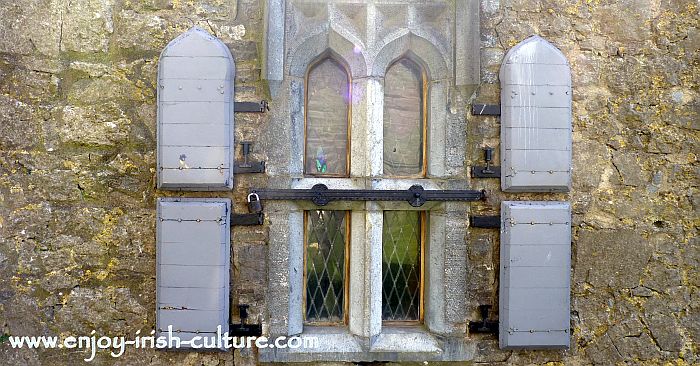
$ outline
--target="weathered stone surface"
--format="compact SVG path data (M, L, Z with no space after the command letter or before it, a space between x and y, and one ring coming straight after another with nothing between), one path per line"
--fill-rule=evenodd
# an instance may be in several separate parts
M700 38L698 4L693 0L558 1L484 0L480 2L481 83L476 94L450 86L441 90L449 104L434 106L429 118L450 120L444 155L447 165L460 184L490 191L487 201L471 204L472 211L491 215L501 200L567 200L573 204L572 348L568 351L501 351L491 335L468 336L476 362L495 364L695 364L700 362L700 254L696 219L700 204L697 182L700 120ZM169 40L195 24L225 40L237 63L236 100L270 100L272 111L265 114L237 114L236 141L254 141L251 159L268 162L268 175L239 175L234 191L222 195L233 199L235 212L246 212L244 198L250 187L266 187L272 175L287 183L301 170L301 161L278 144L303 130L303 97L284 109L284 98L304 92L303 76L290 83L288 94L269 97L265 82L261 82L264 0L28 0L0 2L0 335L81 335L95 329L102 335L114 336L152 329L155 322L155 197L172 194L155 190L156 83L158 55ZM566 194L502 194L496 180L468 178L468 165L483 164L483 146L499 147L499 118L468 115L469 102L498 103L498 72L503 54L514 45L535 32L561 49L571 65L573 85L573 190ZM419 4L412 9L382 2L376 6L377 20L368 23L365 4L336 4L328 13L325 3L288 2L287 7L303 15L287 26L284 42L293 42L302 31L320 31L321 18L332 15L334 28L344 27L359 43L376 41L408 24L451 55L451 37L435 36L451 31L450 6ZM284 306L275 314L266 314L266 302L287 284L274 282L283 276L269 266L290 253L270 245L269 218L284 217L288 204L266 204L268 223L262 227L233 227L232 301L251 305L251 321L260 317L266 330L287 316ZM465 307L454 317L475 319L480 304L498 305L498 236L489 229L471 229L462 237L450 240L466 249L467 258L452 258L467 276L449 278L466 283ZM256 364L256 351L221 353L163 352L131 349L120 359L99 351L95 365L215 365ZM0 363L9 365L82 364L85 353L54 350L13 350L4 342L0 344ZM271 235L289 235L288 229Z
M600 365L604 365L615 364L624 360L622 356L609 336L606 334L586 347L585 352L587 356L593 364Z
M637 233L630 229L624 229L615 231L583 231L580 235L577 244L577 250L574 271L574 281L578 284L586 282L595 287L626 288L635 287L639 285L644 269L650 258L653 248Z
M72 51L82 53L107 52L109 48L110 37L114 29L113 19L114 5L114 0L75 0L62 3L61 32L59 42L62 51Z
M0 27L3 31L0 35L0 52L4 52L16 54L30 54L34 52L49 56L56 56L59 51L61 32L61 26L62 0L31 0L19 3L10 1L0 3Z
M4 119L0 125L0 148L7 150L11 150L21 148L32 148L38 143L41 136L41 122L35 118L33 109L28 105L17 100L11 99L5 96L0 96L0 115L4 115Z
M117 106L109 106L98 108L89 107L65 106L62 111L62 115L63 125L58 128L60 139L65 143L83 145L112 145L115 143L123 142L128 136L129 121L125 117L122 112L115 108ZM90 122L90 128L85 127Z
M647 325L655 341L661 349L665 351L678 352L680 351L683 344L683 341L678 329L679 328L673 315L655 314L646 318Z

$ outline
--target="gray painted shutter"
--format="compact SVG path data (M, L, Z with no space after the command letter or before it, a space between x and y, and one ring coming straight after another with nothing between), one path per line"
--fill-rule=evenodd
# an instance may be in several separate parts
M229 316L230 240L229 216L231 211L229 199L160 198L157 205L157 292L156 299L157 303L156 326L158 335L168 337L168 326L172 326L173 335L179 337L183 341L188 341L196 336L209 337L216 336L217 327L221 325L221 334L228 332Z
M500 272L499 297L499 337L500 347L504 349L521 348L568 348L570 341L570 291L571 215L570 206L568 202L503 201L501 207Z
M571 186L571 149L572 144L571 99L572 95L570 70L567 60L557 48L538 36L532 36L512 48L506 55L500 70L501 90L501 128L502 190L509 192L562 192L569 191Z
M233 57L224 43L198 27L193 27L169 43L161 54L158 71L158 188L186 190L230 190L233 186L233 164L232 153L234 120L233 83L235 72Z

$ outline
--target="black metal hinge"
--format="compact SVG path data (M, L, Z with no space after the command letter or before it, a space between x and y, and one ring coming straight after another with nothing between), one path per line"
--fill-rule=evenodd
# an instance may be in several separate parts
M270 110L269 106L267 101L263 100L259 102L234 102L234 112L247 113L263 113Z
M489 312L491 308L491 305L479 305L479 308L482 319L481 321L470 321L468 327L470 333L485 333L498 334L499 325L497 320L489 320Z
M234 174L249 173L265 173L265 161L255 162L249 162L248 159L252 142L245 141L241 143L243 152L244 162L234 162L233 172Z
M500 216L469 216L470 223L470 227L483 228L500 228L501 224L500 220Z
M501 178L501 170L500 166L471 166L471 178Z
M332 201L405 201L414 207L419 207L428 201L477 201L485 198L485 191L481 190L425 190L421 185L415 185L406 190L377 190L329 189L325 184L316 184L310 189L253 189L250 193L257 193L261 200L308 200L319 206L324 206Z
M232 226L255 226L264 224L264 213L236 214L231 213L230 220Z
M501 106L496 104L497 105L489 104L472 104L472 115L501 115Z
M238 305L239 311L239 316L242 323L236 324L229 324L229 332L230 336L238 337L247 336L262 336L262 328L261 324L249 324L246 322L248 317L248 311L249 305L241 304Z
M471 169L471 177L476 178L501 178L501 170L500 166L492 166L494 149L490 147L484 147L484 158L487 166L473 166Z

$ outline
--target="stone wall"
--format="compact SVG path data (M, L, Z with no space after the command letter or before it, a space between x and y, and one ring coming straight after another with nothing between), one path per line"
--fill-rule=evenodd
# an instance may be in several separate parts
M271 98L261 77L263 1L259 0L25 0L0 2L0 341L0 363L9 365L80 364L86 354L64 350L12 350L5 335L80 335L94 330L101 335L119 336L151 331L155 322L155 197L178 195L155 189L155 90L158 55L168 41L195 24L224 40L236 58L236 99L243 102ZM700 135L700 39L698 2L692 0L556 1L481 1L482 83L474 97L477 102L498 103L498 70L505 51L534 32L560 47L571 63L574 93L574 184L570 194L503 194L496 181L474 180L470 185L491 191L488 202L471 205L473 213L494 214L502 199L561 198L573 203L572 348L568 351L500 351L494 336L477 336L476 362L512 364L669 363L684 365L700 362L700 250L698 246L698 142ZM251 304L251 317L265 322L267 226L233 229L233 303ZM498 240L494 230L471 229L467 238L470 292L467 303L473 319L477 317L477 304L497 304ZM99 352L95 364L222 365L255 363L255 352L217 353L162 352L131 349L118 360ZM498 118L468 116L468 164L481 164L483 146L499 146ZM236 211L244 212L247 187L265 187L265 175L237 175L233 193L188 193L188 197L231 196ZM236 114L236 141L258 141L270 123L267 115ZM471 90L451 96L461 110L472 97ZM253 161L276 152L253 147Z

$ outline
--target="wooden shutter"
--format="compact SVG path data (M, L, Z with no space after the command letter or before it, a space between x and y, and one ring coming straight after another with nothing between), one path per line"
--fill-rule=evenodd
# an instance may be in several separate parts
M235 72L233 57L225 44L202 29L195 27L170 42L161 54L158 71L158 188L184 190L230 190L233 186L233 163L232 154L234 119L233 83Z
M501 89L501 128L502 190L509 192L564 192L571 189L571 155L572 139L571 106L572 95L570 70L567 60L558 49L545 40L537 36L532 36L512 48L506 55L500 71Z

